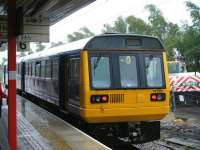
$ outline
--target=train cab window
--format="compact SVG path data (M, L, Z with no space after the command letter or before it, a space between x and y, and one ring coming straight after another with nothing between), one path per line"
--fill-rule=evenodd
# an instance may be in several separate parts
M124 88L131 88L138 87L138 80L137 73L136 58L135 56L127 55L123 56L119 56L119 61L120 73L121 87Z
M45 75L46 73L45 77L47 78L51 78L52 74L52 64L51 60L46 60L46 65L45 70L46 68Z
M35 65L35 75L36 77L40 77L41 75L41 62L36 62Z
M95 88L109 88L111 86L110 69L110 62L109 64L110 58L108 57L103 56L95 57L97 56L92 56L90 59L91 72L92 78L92 87Z
M145 57L145 68L146 74L147 86L150 87L162 87L164 86L163 82L162 65L162 61L161 57L152 55L150 55Z
M56 80L58 80L58 66L59 68L58 62L58 58L54 58L52 64L52 78Z
M41 77L45 78L45 61L42 61L41 64Z

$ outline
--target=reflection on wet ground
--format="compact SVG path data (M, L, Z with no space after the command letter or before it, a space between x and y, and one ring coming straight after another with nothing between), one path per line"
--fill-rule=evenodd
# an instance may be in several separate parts
M3 116L5 108L7 112L7 106L3 106L2 109L2 116L0 118L0 150L8 150L9 148L8 142L7 139L7 133L6 128L7 130L6 124L2 123L6 121L6 120L5 116Z
M35 105L23 98L19 96L17 98L17 107L18 111L22 113L22 114L33 126L44 138L48 141L55 150L72 150L70 149L79 150L98 150L107 149L79 132L63 121Z

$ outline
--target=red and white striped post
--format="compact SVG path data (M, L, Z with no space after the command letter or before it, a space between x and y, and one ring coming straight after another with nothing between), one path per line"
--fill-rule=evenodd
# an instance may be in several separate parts
M8 140L10 148L10 150L15 150L17 149L17 145L16 124L16 0L8 0Z

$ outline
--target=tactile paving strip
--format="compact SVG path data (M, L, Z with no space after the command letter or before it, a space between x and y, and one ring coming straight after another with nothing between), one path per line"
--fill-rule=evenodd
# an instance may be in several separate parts
M52 148L50 144L38 133L36 129L34 129L30 123L18 112L17 113L17 135L18 149L21 150L52 150ZM3 121L2 121L6 126L4 126L4 132L7 131L7 113L7 109L5 109L3 113L4 113Z
M47 142L32 126L27 120L25 120L23 116L19 113L17 113L17 129L18 145L18 149L23 150L50 150L52 149L50 145Z

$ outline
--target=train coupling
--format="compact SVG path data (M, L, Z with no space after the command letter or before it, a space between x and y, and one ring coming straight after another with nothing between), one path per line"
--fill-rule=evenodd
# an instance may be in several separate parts
M159 139L160 137L160 121L155 121L151 122L142 122L138 124L130 124L129 127L128 141L129 143L138 144L148 142Z

